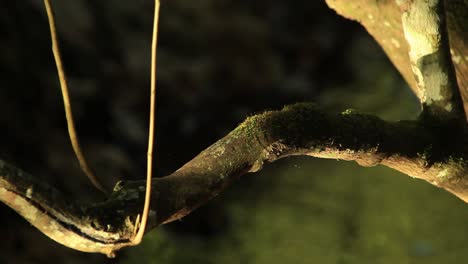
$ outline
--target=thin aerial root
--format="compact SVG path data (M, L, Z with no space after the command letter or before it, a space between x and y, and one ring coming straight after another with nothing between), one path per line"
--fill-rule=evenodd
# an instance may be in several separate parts
M46 8L52 43L52 48L55 61L58 73L61 88L65 111L69 135L70 140L75 154L79 162L81 168L87 176L93 185L102 192L107 193L107 192L103 186L94 174L88 164L82 152L76 132L74 123L68 91L68 87L65 74L62 63L56 31L55 23L54 14L52 7L49 0L43 0Z
M154 17L153 31L151 51L152 51L151 58L151 84L150 107L149 132L148 139L147 164L147 174L145 196L145 201L143 211L141 215L141 221L138 228L138 231L132 240L132 244L136 245L140 244L144 234L146 226L149 213L150 201L151 197L152 171L152 167L154 139L155 108L156 106L156 61L157 39L159 16L159 8L160 4L159 0L155 0ZM137 228L137 225L134 227Z

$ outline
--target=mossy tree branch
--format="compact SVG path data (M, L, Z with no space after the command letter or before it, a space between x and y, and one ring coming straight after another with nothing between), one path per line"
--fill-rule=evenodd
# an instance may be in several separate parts
M328 114L311 104L296 104L277 111L266 112L249 118L230 133L209 147L172 174L162 178L154 178L149 224L149 228L181 218L220 193L223 189L240 176L261 169L263 165L291 155L306 155L315 157L355 161L364 167L382 164L445 189L468 203L468 152L467 148L468 132L464 129L430 124L420 121L386 122L376 117L351 111L335 114ZM67 199L51 187L35 181L28 175L8 164L0 162L0 201L8 205L50 238L69 247L86 252L100 252L108 255L128 244L134 229L133 223L143 204L145 188L145 181L118 183L108 201L81 206Z
M363 166L384 165L447 190L468 203L468 130L465 122L439 122L461 118L462 112L457 90L462 95L464 108L468 110L468 58L459 56L467 53L468 11L466 0L446 1L447 7L446 11L450 45L444 30L442 1L427 1L327 0L328 4L342 14L361 22L377 40L406 79L421 101L429 117L413 121L387 122L373 116L349 111L336 114L328 114L311 104L298 104L251 117L226 136L215 143L172 174L162 178L153 179L153 191L149 223L149 228L181 218L218 194L235 179L244 174L257 171L265 164L292 155L306 155L316 157L355 161ZM47 236L68 247L87 252L99 252L111 256L113 252L129 244L133 235L135 221L144 201L145 181L118 183L108 200L93 204L81 205L67 199L52 187L37 181L22 171L4 162L0 162L0 200L12 208ZM426 16L434 16L431 25L437 33L428 39L431 49L418 54L422 26L416 23L421 8L426 11ZM450 47L460 90L456 86L454 74L450 73L452 65L448 53ZM434 4L416 9L426 2ZM441 81L443 76L447 78L447 84Z

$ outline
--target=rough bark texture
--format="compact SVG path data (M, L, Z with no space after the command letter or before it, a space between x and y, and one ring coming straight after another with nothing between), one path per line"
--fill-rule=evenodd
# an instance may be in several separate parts
M384 50L390 59L408 83L416 95L421 99L424 97L425 91L421 90L417 83L412 68L412 64L409 56L410 48L405 38L402 22L402 17L403 13L398 3L403 3L407 1L390 1L368 0L346 1L348 0L326 0L327 4L339 14L347 18L357 21L364 26ZM450 51L456 72L458 84L463 101L465 112L468 112L468 18L468 1L464 0L451 0L445 2L446 10L447 26L450 42Z
M465 128L446 126L434 126L422 121L387 122L373 116L347 111L336 114L327 114L311 104L297 104L278 111L267 112L249 118L226 136L202 152L192 160L170 175L154 179L149 227L153 227L181 218L211 198L217 195L231 182L243 174L261 169L264 164L291 155L306 155L323 158L353 160L364 166L373 166L382 164L445 189L468 202L468 157L465 147L468 134ZM145 181L117 184L110 198L105 202L81 206L61 195L51 187L34 181L30 176L2 161L0 168L0 200L14 209L45 234L58 242L75 249L88 252L99 252L109 255L127 245L134 229L134 222L142 206L145 187ZM447 140L436 140L443 137Z
M249 118L230 133L209 147L172 174L162 178L154 178L149 228L181 218L219 193L234 180L245 173L258 171L266 163L291 155L305 155L330 159L353 160L363 166L384 165L447 190L468 203L468 130L466 122L459 122L460 118L466 119L465 114L455 111L456 119L443 115L439 118L422 118L412 121L386 122L374 116L348 111L336 114L329 114L310 104L296 104L277 111L267 112ZM113 252L128 245L135 229L134 224L142 207L146 182L130 182L117 184L108 200L99 203L83 205L70 201L50 186L36 181L29 175L4 162L0 162L0 201L10 206L47 236L71 248L88 252L99 252L112 256ZM367 1L327 0L328 4L341 14L361 22L377 40L420 98L423 106L430 100L441 97L436 108L447 110L449 105L455 108L461 101L455 85L448 84L444 93L432 98L428 89L441 89L442 82L433 82L430 74L445 74L450 81L451 61L443 57L448 54L448 42L443 29L443 8L430 9L431 3L438 7L440 2L419 0L411 1ZM450 46L465 110L468 108L468 58L462 54L467 54L468 1L464 0L447 1L447 12ZM421 56L408 56L416 43L413 38L408 36L408 30L421 34L425 29L421 25L411 28L418 16L412 16L411 5L415 4L428 6L419 10L427 10L425 16L433 12L435 17L433 26L440 29L434 34L438 55L428 64L419 61L434 52ZM415 80L415 66L424 78Z

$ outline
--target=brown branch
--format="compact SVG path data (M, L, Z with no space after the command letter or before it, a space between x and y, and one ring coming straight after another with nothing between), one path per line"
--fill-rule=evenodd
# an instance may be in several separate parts
M414 67L409 55L411 48L408 44L402 20L405 10L401 5L409 7L408 3L415 4L429 1L412 0L386 1L364 0L326 0L328 6L344 17L357 21L365 27L383 49L389 58L405 79L422 103L426 102L427 92L420 87L413 71ZM468 2L464 0L457 0L443 1L439 0L438 6L445 2L445 8L436 10L435 15L439 18L436 22L441 37L439 59L440 65L448 71L448 80L453 82L449 96L443 95L447 98L454 94L453 100L448 98L447 102L454 102L454 108L458 108L460 94L465 113L468 113L468 57L463 54L468 54ZM454 66L456 74L456 81L449 73ZM415 21L426 22L428 20L415 17ZM453 62L453 66L447 53L450 52ZM454 85L455 81L458 85L458 92Z
M422 179L451 192L468 203L468 133L464 128L437 125L429 126L427 122L413 121L387 122L376 117L351 111L335 114L327 114L311 104L297 104L278 111L267 112L249 118L230 133L209 147L169 176L153 179L151 208L149 222L149 229L181 218L218 194L234 180L245 173L258 171L266 163L273 162L283 157L294 155L307 155L317 157L355 161L364 166L382 164L414 177ZM63 196L51 187L36 181L24 172L1 161L0 166L0 200L12 208L47 236L68 247L87 252L100 252L108 255L128 244L133 233L135 220L144 201L145 181L118 183L108 201L81 206ZM450 138L444 135L450 133Z

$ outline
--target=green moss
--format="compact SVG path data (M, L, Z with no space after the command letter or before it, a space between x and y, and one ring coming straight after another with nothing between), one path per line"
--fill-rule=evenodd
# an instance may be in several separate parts
M415 180L383 167L365 169L348 162L318 160L314 161L309 158L299 158L276 164L251 177L248 184L240 184L231 188L219 198L229 220L226 227L213 237L176 236L159 231L152 232L139 247L127 249L128 258L122 259L122 263L244 263L268 264L281 263L320 263L324 264L347 263L377 263L381 264L404 263L427 264L446 263L455 264L468 256L464 246L468 243L466 221L468 214L466 204L450 194L421 181Z
M262 128L262 124L267 117L271 115L272 112L267 111L263 113L251 116L246 118L244 122L243 122L232 132L231 133L234 137L238 137L238 135L252 136L256 135L261 128Z
M357 113L357 110L350 108L348 109L344 110L346 111L341 112L342 115L349 115Z
M426 167L430 165L432 162L431 157L433 150L433 145L431 144L432 145L428 145L423 152L417 153L417 155L422 161Z

